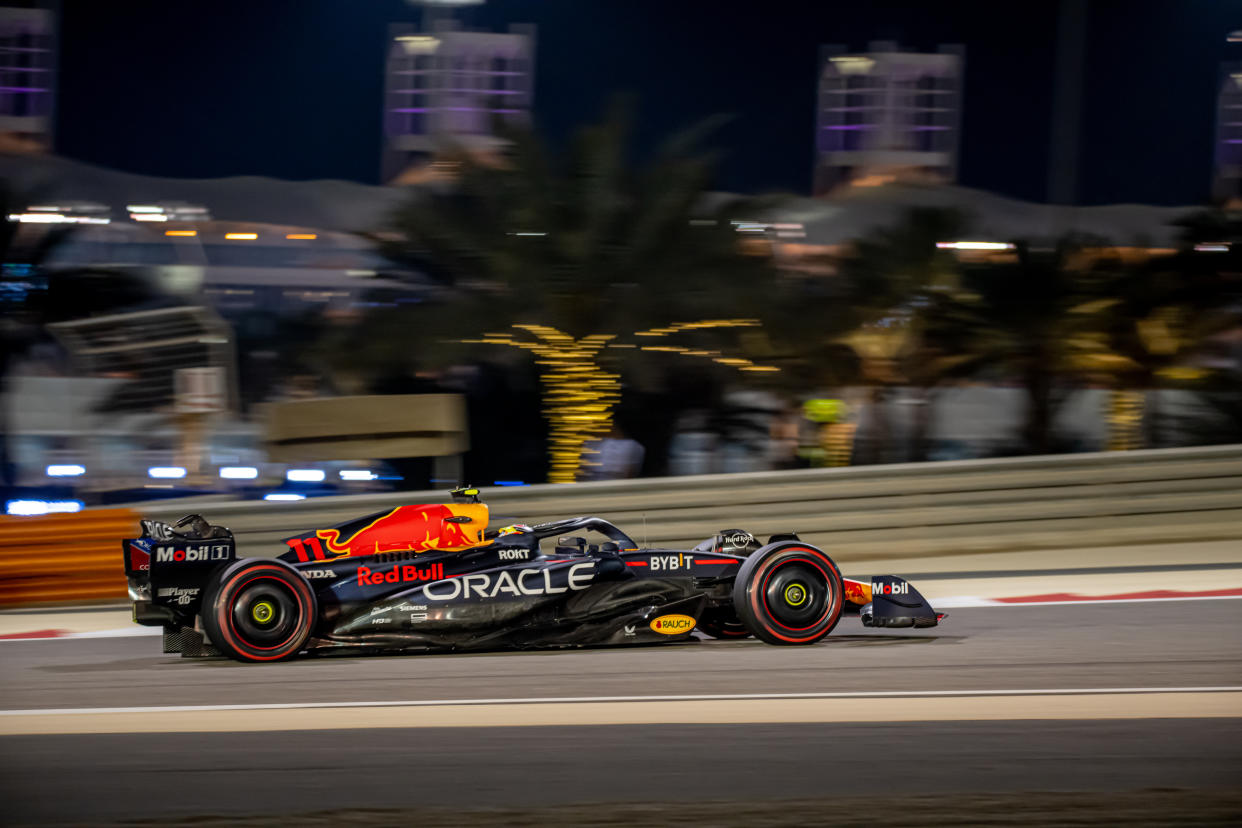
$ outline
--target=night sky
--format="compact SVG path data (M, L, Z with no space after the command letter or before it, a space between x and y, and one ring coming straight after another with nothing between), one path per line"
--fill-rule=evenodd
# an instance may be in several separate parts
M457 14L471 26L496 30L527 21L538 26L535 122L555 143L600 114L614 92L633 92L637 102L636 150L640 155L679 128L718 112L734 116L709 142L725 152L717 186L734 191L810 191L817 54L820 44L841 43L858 50L874 39L898 40L903 47L933 51L940 42L966 46L966 91L959 179L962 184L1034 200L1045 200L1057 3L1053 0L895 2L640 0L493 0ZM338 178L378 182L385 41L388 23L417 21L420 13L401 0L63 0L57 150L65 156L140 173L184 178L248 174L295 179ZM1226 44L1225 33L1242 27L1242 0L1090 0L1079 203L1193 204L1208 199L1216 87L1221 60L1242 60L1242 44Z

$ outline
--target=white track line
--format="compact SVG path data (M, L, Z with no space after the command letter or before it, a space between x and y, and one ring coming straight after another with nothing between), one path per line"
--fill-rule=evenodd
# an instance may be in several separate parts
M148 636L162 635L162 628L155 628L136 625L132 627L67 633L60 638L102 638Z
M133 626L133 627L75 632L68 632L56 635L29 637L0 638L0 643L31 641L41 642L77 639L133 637L157 636L162 634L162 629L157 627ZM45 627L41 629L56 629L49 627ZM39 630L30 630L34 632Z
M82 708L63 708L0 710L0 716L129 714L351 708L563 704L720 701L811 699L850 699L1098 695L1118 694L1133 695L1179 693L1242 693L1242 686L1197 686L1189 687L1063 688L916 691L858 691L791 693L560 697L457 699L289 703Z
M1226 595L1222 596L1185 596L1119 599L1107 598L1091 598L1057 601L1027 601L1005 600L972 596L955 596L928 600L935 609L973 608L990 607L1085 605L1097 605L1214 600L1235 600L1242 599L1242 595Z

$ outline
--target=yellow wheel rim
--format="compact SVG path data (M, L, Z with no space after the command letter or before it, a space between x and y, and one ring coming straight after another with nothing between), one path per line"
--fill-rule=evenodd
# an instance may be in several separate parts
M274 615L274 606L265 600L254 605L252 609L252 618L257 622L261 624L269 622Z
M802 584L796 583L791 583L786 588L784 592L784 598L789 605L795 607L800 606L806 602L808 598L808 594L806 589Z

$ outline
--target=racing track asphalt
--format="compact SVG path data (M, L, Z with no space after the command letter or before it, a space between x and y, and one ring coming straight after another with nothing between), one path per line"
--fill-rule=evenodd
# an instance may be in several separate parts
M135 734L0 736L0 799L5 823L370 807L532 805L598 801L723 799L875 794L880 807L885 792L1120 791L1151 787L1237 789L1242 779L1242 717L1230 712L1227 718L897 722L909 698L884 701L894 720L865 723L746 723L746 702L739 702L738 724L617 725ZM755 642L712 642L634 649L312 660L260 666L162 656L153 637L0 642L0 709L23 709L469 699L833 692L1211 687L1242 687L1242 599L990 608L952 610L943 626L929 631L866 631L848 617L829 640L809 648L774 648Z

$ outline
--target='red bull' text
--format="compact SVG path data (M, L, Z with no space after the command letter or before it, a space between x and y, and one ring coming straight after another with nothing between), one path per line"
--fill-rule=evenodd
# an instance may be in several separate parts
M443 578L443 564L437 563L424 568L412 564L404 565L395 565L386 569L376 570L363 566L358 567L357 582L359 586L391 584L420 581L435 581Z

